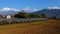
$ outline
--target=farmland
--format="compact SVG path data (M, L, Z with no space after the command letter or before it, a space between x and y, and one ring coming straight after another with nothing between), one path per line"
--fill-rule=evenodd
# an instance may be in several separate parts
M10 24L4 25L0 25L0 34L60 34L60 20L48 19L49 20L42 21L38 21L26 23L16 24Z

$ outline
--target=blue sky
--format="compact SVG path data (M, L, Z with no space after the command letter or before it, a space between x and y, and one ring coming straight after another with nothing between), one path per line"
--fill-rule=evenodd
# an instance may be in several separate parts
M60 7L60 0L0 0L0 8L8 7L13 8L22 9L27 7L39 9L43 9L46 8L56 6Z

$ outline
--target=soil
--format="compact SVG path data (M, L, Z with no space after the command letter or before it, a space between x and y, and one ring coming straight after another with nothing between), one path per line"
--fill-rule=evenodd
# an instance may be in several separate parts
M17 27L8 29L3 29L1 30L0 28L0 34L60 34L60 20L48 19L50 20L46 20L44 24L40 25L34 25L28 24L24 26Z

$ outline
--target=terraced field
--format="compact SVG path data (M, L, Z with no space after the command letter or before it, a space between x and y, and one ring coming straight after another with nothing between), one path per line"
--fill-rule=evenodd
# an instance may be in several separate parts
M10 25L11 24L7 25L1 25L0 28L0 34L60 34L60 20L49 19L49 20L44 21L32 22L20 24L12 24Z

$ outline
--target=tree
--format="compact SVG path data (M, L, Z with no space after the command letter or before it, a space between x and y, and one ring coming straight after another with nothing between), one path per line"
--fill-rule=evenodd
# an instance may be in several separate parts
M56 16L51 16L51 19L56 19Z
M40 15L36 14L30 14L30 17L33 18L40 18Z
M41 14L40 17L42 18L46 18L46 15L45 14Z
M13 16L16 18L28 18L29 17L29 13L25 12L19 12Z

